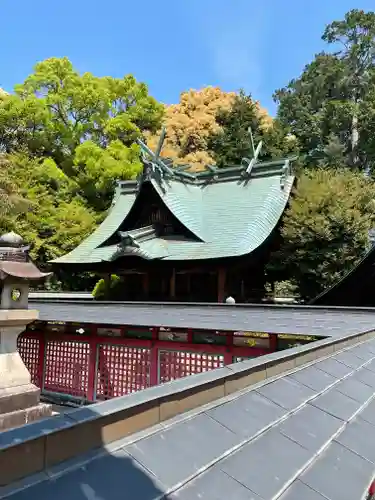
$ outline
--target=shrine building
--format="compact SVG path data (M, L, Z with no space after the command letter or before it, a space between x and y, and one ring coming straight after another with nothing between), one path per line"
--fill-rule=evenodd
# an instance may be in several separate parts
M92 234L70 253L52 261L53 267L68 272L91 271L109 281L111 274L119 276L121 281L115 288L108 286L106 298L112 300L223 302L229 295L239 302L257 302L264 296L265 276L264 269L276 241L277 227L288 202L294 180L291 168L292 158L263 162L257 159L258 148L251 160L243 159L241 164L224 168L209 166L204 171L193 173L183 166L173 166L170 160L162 159L141 142L143 171L137 180L118 182L112 205L106 218Z

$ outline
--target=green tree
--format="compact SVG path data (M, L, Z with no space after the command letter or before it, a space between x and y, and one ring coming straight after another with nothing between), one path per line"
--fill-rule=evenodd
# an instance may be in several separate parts
M41 264L70 251L92 232L110 204L116 179L134 179L141 169L139 149L135 142L138 137L154 133L160 126L165 108L149 95L146 85L137 81L130 74L122 78L96 77L90 73L79 74L67 58L51 58L37 64L33 73L20 85L16 85L14 94L0 93L0 191L0 226L3 231L16 230L32 245L31 255ZM95 282L89 273L80 279L61 274L52 285L57 288L66 284L70 289L81 288ZM25 209L24 200L28 201Z
M164 125L166 130L166 137L161 154L162 156L172 158L175 164L189 165L191 170L199 171L215 163L209 144L212 138L222 131L219 121L226 121L225 110L230 110L235 102L237 94L233 92L225 92L218 88L209 86L197 91L191 90L182 93L178 104L169 105L165 107ZM254 112L265 127L272 122L271 118L258 102L251 103L250 98L244 97L247 101L248 107L251 107L251 123ZM152 149L156 149L161 132L148 137L148 144ZM249 139L245 123L244 133L248 143ZM220 139L216 145L220 150ZM245 109L246 115L249 110Z
M298 290L302 299L310 299L335 282L361 258L368 247L370 230L373 226L375 218L375 185L370 179L357 172L343 169L318 169L306 171L299 179L289 207L285 213L281 230L282 243L280 249L273 254L267 270L273 281L288 279L297 284Z
M131 145L143 130L154 131L159 127L163 112L162 106L149 96L146 84L137 82L133 76L129 75L121 79L106 77L99 78L89 73L79 74L67 58L51 58L37 64L34 73L27 78L23 84L15 86L16 95L26 109L36 101L43 109L46 122L42 120L43 114L37 114L36 120L31 119L28 132L33 133L37 124L43 130L43 139L40 144L46 154L50 156L61 166L72 164L72 158L77 147L85 141L91 141L103 147L107 146L110 141L118 139L125 145Z
M46 134L49 123L48 111L43 101L32 95L27 99L22 99L17 95L5 95L0 100L0 151L9 154L16 151L23 151L31 153L33 155L46 154L49 147Z
M261 141L263 146L260 157L261 160L284 156L296 151L297 147L297 143L293 137L287 135L286 131L278 120L270 121L268 115L261 115L258 110L259 106L250 96L241 91L234 99L232 106L228 109L219 109L215 119L220 127L219 131L211 135L209 143L209 148L217 165L221 167L227 165L239 164L243 158L251 158L253 153L249 133L249 129L251 129L255 146Z
M21 154L15 154L8 157L3 165L2 172L10 184L14 186L18 196L27 201L27 210L13 211L5 220L7 230L11 229L23 235L26 241L32 243L32 255L40 263L44 263L71 250L93 231L98 217L96 213L87 205L84 198L72 193L71 186L71 180L58 169L53 161L48 159L31 159Z
M116 289L121 282L121 278L113 273L107 283L102 277L97 283L96 283L92 292L93 297L97 300L106 300L104 299L110 300L112 296L116 294Z
M134 179L141 170L142 166L139 156L139 147L135 143L128 147L124 147L120 140L114 140L108 144L107 148L102 148L91 141L87 141L77 148L74 160L74 168L75 179L84 197L95 210L100 211L108 208L113 192L114 180L129 179Z
M242 91L239 95L235 97L232 106L228 109L219 109L216 117L216 121L220 127L219 131L211 136L208 147L212 151L216 164L221 167L228 165L239 164L243 158L252 156L252 151L249 133L250 128L252 131L255 144L261 139L260 129L261 123L261 118L257 112L257 107L253 100Z
M359 105L364 99L374 79L375 53L375 12L370 12L366 13L362 10L352 10L345 15L344 21L336 21L327 26L325 30L322 39L331 44L340 44L342 49L338 54L339 58L345 63L346 68L345 77L341 83L349 97L350 109L350 164L356 167L360 166L360 153L359 149L360 135L360 129L359 118L360 112Z
M319 164L332 165L326 151L332 151L332 145L343 151L346 164L352 167L366 169L374 163L375 156L369 154L361 137L361 131L367 127L368 117L363 109L374 107L374 101L368 98L375 84L374 66L375 62L375 13L353 10L346 14L343 21L336 21L327 26L322 37L325 42L341 49L334 53L322 53L317 55L312 63L308 64L300 77L290 82L288 86L275 92L274 98L279 103L278 116L281 121L298 139L302 150L306 156L306 164Z
M312 63L306 66L304 71L300 78L291 81L288 86L275 92L274 98L279 104L277 115L282 124L290 130L298 139L302 153L306 156L306 164L316 163L324 157L324 149L327 143L327 136L331 134L332 124L330 117L336 114L336 99L340 104L340 91L337 87L337 83L344 75L344 66L336 56L328 54L319 54ZM340 142L345 139L342 134L338 133L338 138ZM344 129L349 126L346 122ZM335 127L333 132L338 132Z
M78 193L88 196L87 201L93 204L93 209L100 210L107 207L111 197L115 179L134 178L140 170L139 153L133 142L145 132L154 132L160 127L164 108L150 96L145 84L137 82L133 76L129 75L122 78L96 77L90 73L79 74L67 58L51 58L37 64L34 73L27 78L23 84L16 86L14 95L3 96L0 102L0 149L7 153L22 152L34 158L48 158L55 163L57 169L72 181L70 187Z
M373 177L375 173L375 82L369 89L365 99L359 103L359 122L361 125L359 144L360 149L365 158L365 162Z
M8 160L5 155L0 155L0 230L6 230L10 223L9 219L27 211L29 207L29 203L22 195L16 183L12 180L8 174L8 172L10 165Z

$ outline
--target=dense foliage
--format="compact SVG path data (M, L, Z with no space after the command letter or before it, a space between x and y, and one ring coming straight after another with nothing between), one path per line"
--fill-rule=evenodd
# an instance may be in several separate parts
M220 109L216 116L217 123L220 128L212 133L208 142L208 147L217 165L221 167L228 165L235 165L241 163L242 158L251 158L256 145L262 142L262 147L259 160L263 160L284 157L298 151L297 141L294 136L287 135L286 130L277 119L272 121L267 115L259 114L259 107L250 97L242 92L234 97L231 109ZM252 134L252 143L249 136L250 130Z
M373 200L375 196L373 177L375 162L375 141L374 128L375 106L375 13L352 10L346 14L344 20L333 22L325 28L322 38L337 51L319 53L306 67L302 75L292 81L283 89L276 91L275 98L279 104L277 117L281 124L297 138L301 155L304 159L305 173L300 177L294 197L284 218L282 228L283 246L271 260L270 269L282 271L284 276L294 281L302 298L310 298L345 274L362 256L369 247L369 232L374 226L374 213Z
M318 54L312 62L307 65L301 76L293 80L283 89L276 91L275 98L279 103L278 117L298 138L307 162L314 165L325 164L329 166L332 159L336 162L363 170L373 169L375 164L374 137L369 132L373 129L375 77L375 13L355 10L348 12L343 21L336 21L326 27L322 39L340 51Z
M268 267L269 274L276 273L298 284L299 293L303 299L311 299L320 293L323 289L337 281L345 268L351 268L368 248L369 232L375 223L375 213L374 182L357 172L343 169L335 170L318 169L316 170L306 170L299 178L294 195L286 212L281 232L283 242L280 249L273 255Z
M221 134L225 125L225 116L233 110L238 114L239 102L242 106L246 115L251 115L256 121L256 125L251 123L253 119L245 118L241 123L245 128L241 130L248 149L249 145L248 124L255 127L266 126L272 123L271 119L258 103L251 100L250 96L245 96L242 92L238 95L234 92L223 92L219 88L207 87L199 91L191 90L180 95L180 103L166 107L165 112L164 124L166 128L166 139L162 154L173 158L177 164L189 164L193 170L200 170L208 164L222 163L222 159L216 155L212 140L216 135ZM148 144L153 148L157 145L158 134L148 138ZM232 136L233 141L237 139Z
M150 96L146 85L128 74L122 78L102 77L78 73L67 58L51 58L36 64L34 72L10 94L0 91L0 231L14 230L22 234L32 245L32 254L41 264L69 251L82 241L103 218L110 204L116 179L134 179L142 169L136 138L143 137L151 148L155 148L162 125L166 128L166 138L162 155L172 157L176 164L189 164L193 170L199 170L210 164L221 166L237 163L253 154L254 147L262 140L261 160L298 154L297 182L292 200L284 216L280 230L281 248L273 254L267 270L270 283L285 283L304 299L311 298L351 268L368 248L370 231L374 226L375 120L375 13L352 10L342 20L333 22L324 29L322 37L329 50L316 55L301 74L274 94L279 110L273 120L251 96L241 92L224 92L214 86L182 93L178 104L164 106ZM63 285L71 289L81 288L92 282L92 276L80 277L65 277ZM99 296L105 286L100 281L96 291Z
M13 229L23 234L25 238L33 243L33 256L42 262L49 260L70 250L91 232L110 204L116 179L132 179L140 172L139 148L133 141L147 131L152 132L159 128L163 114L163 107L148 95L147 87L130 76L118 79L108 77L98 78L88 73L80 75L66 58L53 58L37 64L34 72L23 84L16 87L13 95L0 95L0 149L2 153L2 175L0 179L3 195L0 200L3 204L13 200L15 196L9 197L11 189L29 202L27 209L5 213L2 230Z

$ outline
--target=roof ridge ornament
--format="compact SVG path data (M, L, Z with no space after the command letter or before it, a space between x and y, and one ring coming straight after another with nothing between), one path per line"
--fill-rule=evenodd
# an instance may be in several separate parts
M151 171L152 172L148 171L148 175L157 171L161 174L162 178L166 174L173 176L173 170L161 159L160 155L166 135L166 129L167 128L163 127L161 133L155 153L140 139L137 139L137 143L141 149L141 153L143 162L151 167Z
M245 167L246 167L245 173L249 176L250 175L253 168L258 161L258 158L261 152L263 144L262 141L259 142L256 148L255 147L252 131L251 127L249 127L248 130L249 135L250 139L250 142L252 157L251 159L246 158L242 158L241 163Z

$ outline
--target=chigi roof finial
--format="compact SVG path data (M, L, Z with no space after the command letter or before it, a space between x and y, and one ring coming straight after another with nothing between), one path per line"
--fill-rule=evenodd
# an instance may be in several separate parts
M251 159L243 157L240 163L246 167L246 174L250 175L253 167L257 163L259 155L261 151L262 147L262 141L259 142L256 148L255 147L252 131L251 127L249 127L248 130L249 135L250 139L250 144L252 157Z
M166 173L172 176L173 172L171 168L163 161L160 155L166 135L166 131L165 127L163 127L158 143L158 145L155 154L141 139L137 139L137 142L141 149L143 160L146 164L150 162L152 171L158 170L162 175Z

